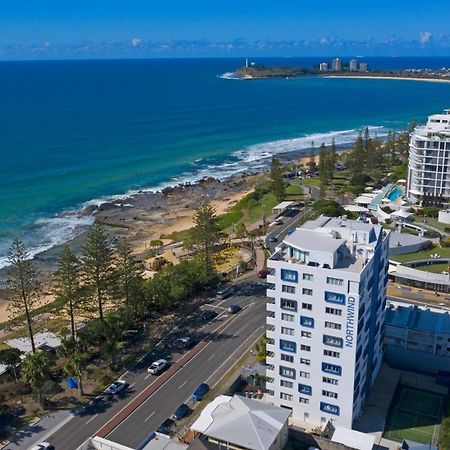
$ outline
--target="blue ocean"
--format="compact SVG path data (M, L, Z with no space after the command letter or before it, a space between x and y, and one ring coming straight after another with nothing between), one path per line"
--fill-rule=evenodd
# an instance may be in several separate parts
M428 114L450 107L450 84L392 80L327 79L315 77L246 81L221 79L219 75L233 70L245 62L239 59L158 59L148 60L60 61L36 62L0 62L0 184L1 202L0 225L0 267L4 265L7 249L15 236L23 239L33 255L77 235L92 221L92 217L82 217L77 213L83 206L144 189L155 189L206 176L225 177L237 172L259 167L273 154L309 148L311 141L329 143L333 137L341 144L352 142L360 128L369 126L374 134L384 135L390 129L401 129L414 118L422 122ZM371 68L420 68L450 66L450 58L365 58ZM281 59L258 59L257 63L308 66L321 62L323 58L285 58Z

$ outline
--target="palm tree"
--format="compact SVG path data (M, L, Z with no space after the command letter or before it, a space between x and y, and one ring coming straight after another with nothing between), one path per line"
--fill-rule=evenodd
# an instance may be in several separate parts
M61 345L58 349L59 355L66 359L65 371L68 376L77 378L80 396L84 396L83 383L84 372L89 359L89 355L81 351L79 343L71 338L66 338L62 340Z
M50 373L50 361L47 355L43 352L29 354L23 361L21 372L25 381L37 394L40 405L44 409L45 407L42 396L42 387L49 377Z

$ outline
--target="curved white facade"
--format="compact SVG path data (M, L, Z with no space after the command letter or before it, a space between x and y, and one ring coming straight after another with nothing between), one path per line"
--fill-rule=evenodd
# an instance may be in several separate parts
M441 207L449 207L450 197L450 110L445 110L443 114L430 115L425 126L416 127L415 131L411 134L410 145L407 190L407 196L409 200L422 206L431 205L435 205Z

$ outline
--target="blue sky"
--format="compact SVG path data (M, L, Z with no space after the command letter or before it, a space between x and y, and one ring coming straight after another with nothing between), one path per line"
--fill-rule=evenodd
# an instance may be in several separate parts
M187 56L240 56L249 51L258 51L261 55L288 54L295 56L348 52L378 55L447 55L450 48L450 2L441 0L427 2L423 0L291 0L281 1L225 0L181 0L162 1L148 0L121 1L115 0L0 0L0 57L48 57L111 56L175 56L185 52Z

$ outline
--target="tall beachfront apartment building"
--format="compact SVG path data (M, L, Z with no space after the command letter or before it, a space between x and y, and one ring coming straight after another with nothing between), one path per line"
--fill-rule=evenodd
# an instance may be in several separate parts
M426 125L416 127L410 138L410 145L407 186L407 196L409 200L422 206L433 205L445 208L450 207L450 110L445 110L443 114L436 114L429 117Z
M316 426L325 426L330 419L334 424L350 428L361 413L365 400L381 366L383 357L383 339L388 261L389 234L379 225L350 220L320 216L317 220L307 222L286 237L268 261L269 270L267 296L267 388L269 392L268 399L275 405L291 409L293 419Z
M336 58L332 60L332 70L336 72L338 72L342 71L342 61L339 59L341 58Z

